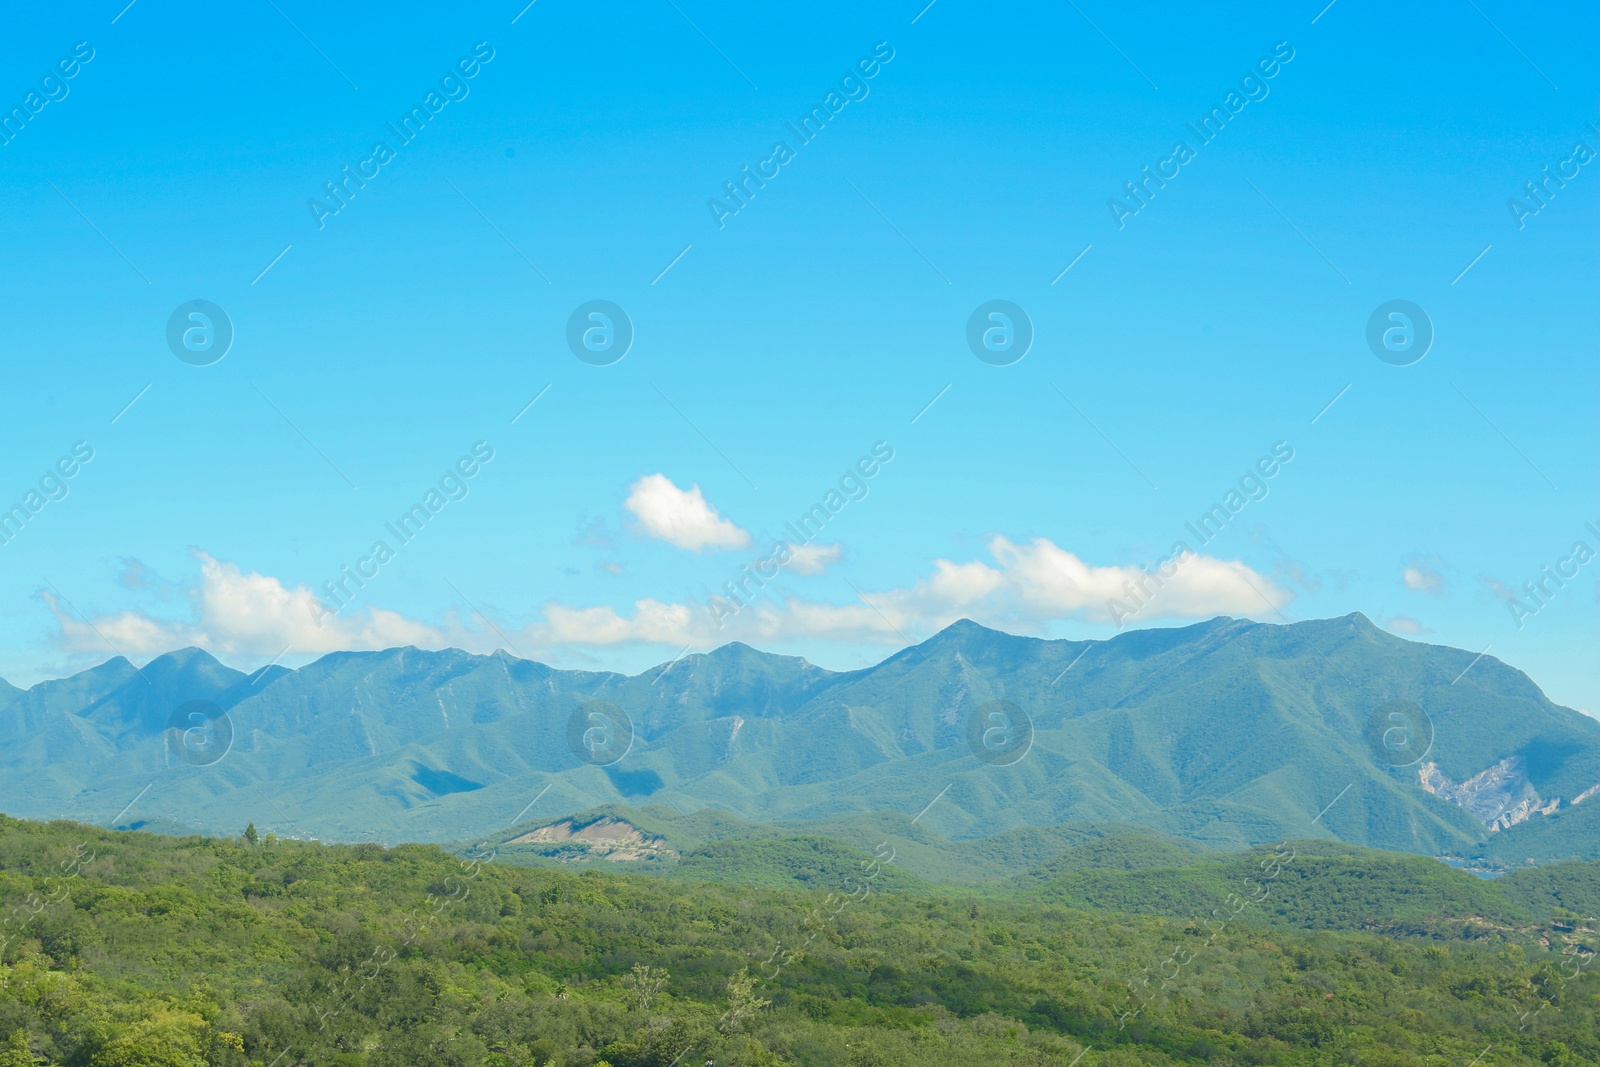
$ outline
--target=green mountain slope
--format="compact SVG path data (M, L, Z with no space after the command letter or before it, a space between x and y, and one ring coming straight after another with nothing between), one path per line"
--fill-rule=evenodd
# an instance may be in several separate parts
M883 890L929 892L934 884L979 900L1011 897L1078 908L1303 929L1363 930L1454 939L1509 940L1532 947L1564 918L1592 923L1600 913L1600 861L1518 869L1492 881L1428 858L1363 848L1326 839L1295 840L1236 852L1217 852L1188 841L1115 824L1076 824L953 841L901 819L850 818L812 823L754 824L708 809L685 817L667 809L612 805L562 821L561 826L629 826L657 841L662 853L651 864L566 842L538 845L498 842L501 862L649 873L683 880L849 892L875 856L895 857L881 875ZM458 845L451 850L466 857L475 846Z
M1313 929L1404 929L1410 924L1493 915L1505 921L1529 921L1536 910L1548 919L1555 903L1547 894L1523 892L1514 899L1499 882L1487 881L1427 858L1402 856L1317 840L1286 841L1281 852L1263 848L1171 864L1158 861L1177 857L1157 855L1138 867L1107 867L1071 853L1040 866L1014 883L1025 896L1071 906ZM1234 917L1231 907L1243 901L1247 906Z
M1600 856L1600 798L1573 806L1600 783L1600 722L1549 703L1527 677L1490 657L1402 640L1355 616L1277 626L1224 618L1178 629L1133 631L1099 643L1016 638L963 621L869 669L839 673L735 644L634 675L556 670L508 655L408 649L328 655L302 668L243 675L192 649L166 655L137 670L120 658L71 678L0 694L0 809L36 817L76 816L128 826L224 831L252 819L285 835L348 840L458 840L617 803L692 812L712 807L751 822L856 825L867 838L899 819L948 839L991 839L1041 860L1065 846L1053 826L1121 824L1229 850L1290 837L1320 837L1393 850L1483 858L1502 864ZM224 707L232 746L218 763L196 758L166 726L175 708L193 699ZM610 766L593 766L573 744L594 705L631 721L631 747ZM827 833L861 850L876 842ZM1408 708L1404 731L1384 716ZM984 747L1010 737L1016 752Z

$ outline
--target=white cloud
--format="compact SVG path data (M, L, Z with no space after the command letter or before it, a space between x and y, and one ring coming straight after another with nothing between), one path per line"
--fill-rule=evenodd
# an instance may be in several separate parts
M317 626L317 598L306 585L288 589L278 579L255 572L245 573L235 564L195 551L200 567L199 581L186 591L192 618L187 620L159 618L130 610L82 621L48 593L42 595L58 622L60 642L71 652L105 653L108 645L129 657L152 656L193 644L219 655L276 656L287 646L299 653L388 648L410 644L440 646L445 642L445 632L390 611L373 608L338 616L323 615L323 625Z
M706 648L735 639L767 644L806 639L900 643L920 639L962 617L1009 628L1036 631L1055 621L1073 619L1099 623L1115 622L1141 602L1138 618L1204 618L1220 614L1257 615L1287 605L1291 594L1241 562L1191 554L1170 566L1159 587L1146 570L1131 566L1092 566L1043 538L1022 545L997 536L988 545L994 562L935 560L930 575L907 586L867 593L864 598L840 604L792 598L781 601L758 599L717 626L705 604L683 605L684 613L668 614L658 601L640 601L633 617L622 616L610 607L578 611L548 604L540 640L547 644L623 643L650 640Z
M1246 615L1283 606L1291 595L1241 562L1189 553L1169 562L1170 576L1162 576L1159 567L1146 570L1132 566L1093 567L1042 537L1019 547L1000 536L990 540L990 551L1006 571L1015 595L1044 618L1078 616L1094 622L1117 621L1118 613L1175 617L1207 617L1220 614ZM1152 571L1160 581L1151 580Z
M1443 593L1445 584L1444 575L1437 569L1421 561L1403 568L1402 579L1407 588L1417 592L1430 593Z
M663 474L655 473L641 478L632 484L624 506L636 518L639 529L649 536L666 541L678 547L698 552L707 547L729 549L743 548L750 544L750 534L721 516L705 499L698 485L694 484L686 491L679 488Z
M828 565L838 562L842 557L842 545L837 543L827 545L807 544L798 546L790 545L790 558L786 566L788 570L800 575L811 576L822 574Z
M172 619L126 610L85 620L44 593L58 624L60 644L69 652L106 655L108 643L131 658L147 657L194 644L225 658L267 660L290 648L292 657L338 650L373 650L405 645L487 652L502 646L521 656L547 659L550 649L650 645L707 649L737 639L767 647L797 640L863 641L894 645L920 640L963 616L1013 631L1036 632L1061 619L1110 624L1137 602L1139 619L1208 617L1219 614L1254 615L1286 605L1291 594L1241 562L1191 554L1167 566L1158 588L1149 570L1131 566L1094 566L1043 538L1020 544L996 535L988 544L991 561L934 560L930 573L908 585L871 592L842 604L800 599L757 599L718 627L708 604L637 599L625 613L610 605L576 606L552 602L543 605L542 618L524 626L469 628L452 609L438 626L377 607L351 606L336 616L318 611L314 592L196 551L200 574L185 592L190 618ZM839 558L837 544L818 548L816 566Z
M1407 616L1397 616L1390 619L1387 625L1388 629L1396 633L1412 636L1429 632L1418 619Z
M542 644L608 645L629 644L687 644L695 630L694 609L686 605L662 603L653 599L635 601L633 615L624 617L610 606L572 608L551 602L545 606L545 622L538 630Z
M1490 575L1481 575L1480 579L1495 597L1505 602L1516 601L1521 595L1518 591L1505 583ZM1597 586L1597 592L1600 592L1600 586Z

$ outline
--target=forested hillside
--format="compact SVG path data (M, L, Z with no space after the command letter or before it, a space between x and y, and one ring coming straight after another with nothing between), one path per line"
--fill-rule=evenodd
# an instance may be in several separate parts
M927 891L935 884L979 898L1014 895L1071 906L1182 918L1206 913L1273 853L1272 847L1224 851L1122 825L1078 824L1028 829L965 841L950 841L902 817L853 818L785 826L749 824L710 809L682 817L663 809L608 806L561 821L557 826L627 828L656 842L648 854L618 854L611 846L580 844L582 837L543 843L517 831L497 835L500 864L612 870L741 885L831 890L847 887L846 880L881 842L896 850L898 865L881 872L877 890ZM1238 922L1317 929L1470 933L1535 943L1540 925L1564 917L1600 916L1600 861L1520 867L1490 880L1426 857L1374 850L1321 838L1289 840L1297 860L1274 880L1270 899L1239 916ZM472 845L456 845L451 851L470 856Z
M489 850L463 858L429 846L324 846L249 834L247 839L179 838L0 820L0 1065L79 1064L89 1067L533 1065L659 1067L675 1064L934 1065L1262 1064L1489 1065L1600 1063L1600 968L1587 968L1594 937L1582 922L1546 927L1550 950L1490 937L1406 936L1267 928L1236 920L1255 896L1298 870L1292 848L1266 852L1201 915L1180 919L1078 910L1039 899L977 899L930 889L879 892L897 859L889 849L861 861L845 891L828 893L502 865Z
M1280 625L1225 618L1178 628L1130 631L1100 642L1044 640L1001 633L965 620L864 670L840 672L733 643L634 675L554 669L516 656L402 648L329 654L295 671L273 666L248 676L193 648L163 655L137 669L123 658L25 691L0 690L0 810L33 818L116 819L121 828L230 835L252 818L283 836L441 843L498 832L541 797L532 817L548 821L609 804L662 805L684 813L713 808L753 822L817 823L897 811L910 819L941 795L921 824L952 840L1063 825L1123 823L1225 849L1326 833L1353 844L1417 853L1475 856L1499 864L1600 857L1600 722L1550 702L1528 676L1488 656L1400 639L1357 615ZM577 743L593 720L623 742L600 758ZM1000 712L1015 751L991 752L987 732Z

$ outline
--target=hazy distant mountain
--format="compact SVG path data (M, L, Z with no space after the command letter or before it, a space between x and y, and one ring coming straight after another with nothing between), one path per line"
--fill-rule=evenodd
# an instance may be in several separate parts
M820 821L877 812L916 817L940 834L960 840L1065 823L1120 823L1222 847L1321 835L1385 849L1517 859L1600 855L1600 722L1549 702L1527 676L1487 656L1397 639L1358 615L1278 626L1225 618L1183 628L1133 631L1102 642L1048 641L1007 635L964 621L863 671L835 672L735 643L636 675L556 670L508 655L408 649L328 655L300 669L241 674L195 648L167 654L137 670L123 658L25 691L0 687L0 809L17 816L235 833L249 820L284 835L459 842L611 803L666 805L687 812L712 806L747 820ZM227 714L220 724L204 718L172 717L191 701L210 701ZM623 756L615 719L632 718L633 743Z

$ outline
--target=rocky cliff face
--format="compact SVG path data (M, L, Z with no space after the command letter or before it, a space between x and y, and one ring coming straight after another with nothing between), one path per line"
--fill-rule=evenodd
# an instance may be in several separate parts
M1502 760L1462 783L1453 783L1432 760L1419 765L1420 784L1425 791L1457 804L1494 832L1519 824L1536 815L1550 815L1563 808L1575 806L1600 792L1600 783L1586 790L1568 804L1560 797L1543 799L1528 779L1521 756L1513 756Z

